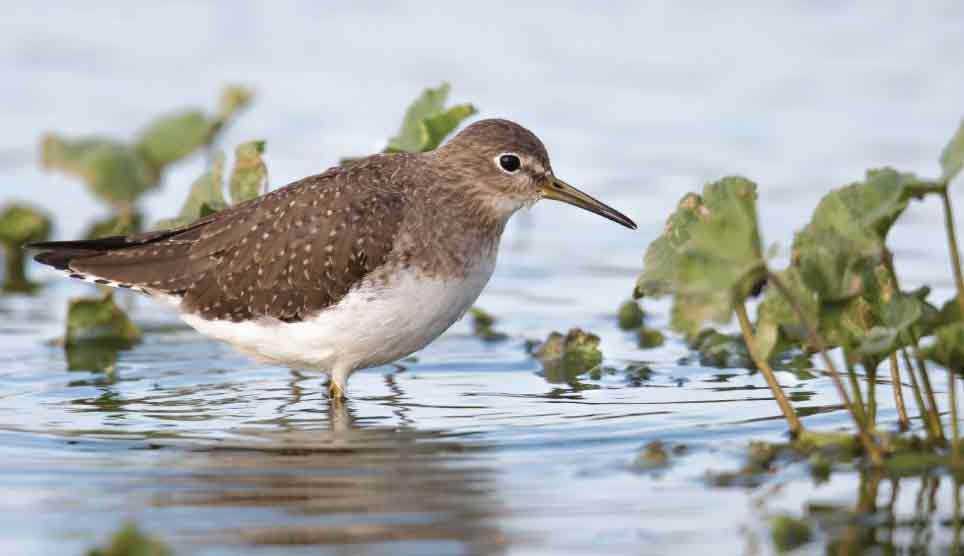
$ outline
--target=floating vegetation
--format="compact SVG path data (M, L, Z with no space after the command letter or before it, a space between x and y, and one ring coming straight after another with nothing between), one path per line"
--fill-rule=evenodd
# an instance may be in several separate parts
M782 514L774 516L770 520L770 526L771 540L775 548L781 553L790 551L811 541L813 537L811 528L807 521L787 514Z
M634 300L628 300L621 305L618 312L618 319L619 327L624 330L634 330L643 325L644 318L644 314L642 309L638 302Z
M665 336L661 331L644 327L640 327L637 332L638 346L644 349L653 348L661 346L665 343Z
M9 293L29 293L35 290L37 285L27 279L25 269L24 253L22 247L25 243L49 240L51 228L51 222L48 216L38 209L28 205L19 203L12 203L7 205L0 210L0 247L3 251L5 269L1 291Z
M493 315L477 307L472 307L469 311L472 321L473 334L478 337L487 342L494 342L503 340L509 337L507 334L495 330L494 325L497 320Z
M599 349L600 338L596 335L576 328L570 330L564 335L555 331L549 334L546 340L535 350L534 355L542 364L546 379L551 382L570 383L578 376L599 367L603 358L602 353Z
M75 298L69 301L65 336L63 341L69 369L112 370L119 351L130 349L141 340L142 334L139 328L116 303L112 292L107 292L103 296Z
M924 357L939 362L951 370L959 369L964 351L964 287L948 190L964 159L964 121L940 157L943 172L940 180L930 181L889 168L868 171L864 180L832 191L820 201L809 223L795 235L789 267L778 271L771 270L764 255L756 211L757 185L743 177L727 177L705 186L701 194L687 193L669 218L662 234L648 247L635 292L642 297L672 296L671 327L682 333L704 357L712 353L724 364L732 351L733 339L717 332L699 332L706 321L727 324L735 314L747 355L763 374L794 436L804 430L770 367L771 360L818 352L844 405L850 412L864 452L876 466L895 445L876 426L876 385L879 366L887 361L902 429L910 427L903 395L902 374L910 379L914 399L931 446L943 446L946 437ZM957 303L939 310L926 301L930 288L902 291L893 257L886 244L887 234L912 200L937 194L943 201L952 272L958 290ZM957 458L959 433L954 372L947 373L951 422L951 455ZM754 324L745 306L767 284ZM847 381L826 352L833 348L842 349ZM921 348L921 339L931 335L937 340L927 351ZM856 370L858 366L864 370L864 388Z
M160 540L144 533L133 523L128 523L113 535L108 546L90 549L86 552L86 556L170 556L174 552Z

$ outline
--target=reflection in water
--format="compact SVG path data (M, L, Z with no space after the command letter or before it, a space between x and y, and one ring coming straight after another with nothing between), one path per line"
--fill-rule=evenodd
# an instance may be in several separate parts
M288 546L352 545L354 553L391 543L391 551L422 555L435 553L502 554L507 541L492 521L501 509L494 495L492 471L479 465L472 453L483 448L468 448L451 435L403 429L357 428L349 404L332 405L328 430L255 431L243 434L243 439L195 450L179 463L190 470L169 493L157 501L163 507L219 508L235 513L242 510L264 510L255 521L206 533L196 541L202 545Z
M938 553L962 554L961 484L957 478L926 470L912 475L901 477L887 474L881 470L866 469L859 472L852 503L827 502L812 499L804 504L803 519L815 529L815 541L823 546L827 555L875 554L928 554L939 548Z

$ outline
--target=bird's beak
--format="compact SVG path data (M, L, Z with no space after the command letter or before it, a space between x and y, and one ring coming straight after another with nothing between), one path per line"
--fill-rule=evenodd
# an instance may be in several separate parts
M613 208L561 180L551 175L540 185L541 198L556 200L576 206L604 217L631 229L637 229L636 225L630 218Z

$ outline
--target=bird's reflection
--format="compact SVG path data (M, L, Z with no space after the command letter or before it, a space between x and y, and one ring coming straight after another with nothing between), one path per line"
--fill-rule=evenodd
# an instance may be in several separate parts
M303 421L291 421L283 430L244 431L238 439L192 450L178 462L190 472L160 504L165 507L201 507L218 515L217 524L197 542L210 545L246 547L257 552L270 548L272 554L301 553L308 547L324 547L337 554L344 550L351 553L382 552L418 554L442 553L503 554L506 540L493 521L501 511L494 489L494 474L477 456L484 448L466 445L443 431L423 432L409 426L387 428L358 426L351 399L341 404L328 404L328 416L323 428L310 429ZM400 401L406 397L391 373L385 377L391 394L384 399L403 423L411 424ZM302 389L300 382L310 377L293 375L289 407L299 402L309 388Z

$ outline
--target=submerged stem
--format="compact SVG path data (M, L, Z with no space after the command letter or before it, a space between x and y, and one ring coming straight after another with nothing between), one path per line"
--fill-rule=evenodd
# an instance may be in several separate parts
M841 400L849 410L858 430L858 435L873 464L880 465L883 461L882 452L867 430L865 424L858 418L844 384L838 371L827 353L826 345L823 339L806 317L798 301L776 274L768 271L768 282L774 285L791 306L801 323L806 329L812 343L816 346L837 390Z
M753 362L763 375L778 405L786 418L791 434L795 436L801 432L802 426L796 414L784 393L766 359L758 356L755 351L754 344L753 330L744 304L740 303L736 305L735 309L746 346Z
M900 431L907 431L910 427L910 423L906 408L902 390L902 385L896 352L892 352L889 356L891 379L895 403L898 413L899 425Z

